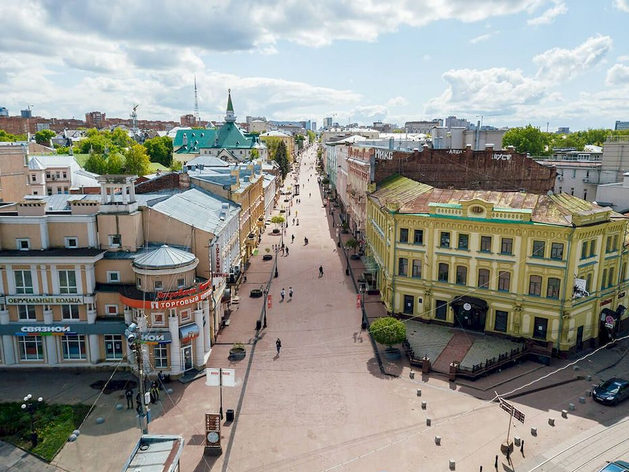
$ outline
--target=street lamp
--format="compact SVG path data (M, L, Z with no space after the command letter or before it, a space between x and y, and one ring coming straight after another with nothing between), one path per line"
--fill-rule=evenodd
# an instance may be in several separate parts
M42 397L37 398L37 403L34 401L32 401L33 396L29 393L28 395L23 398L24 402L21 406L22 410L26 411L30 414L31 424L31 439L32 447L35 448L38 443L38 436L35 430L34 421L34 414L36 407L44 401Z
M132 350L134 351L138 367L138 372L140 396L140 401L137 407L139 421L143 434L148 434L148 412L144 378L143 361L142 343L138 325L133 322L125 330L124 334Z
M337 243L337 247L341 247L340 233L339 228L336 229Z
M361 329L367 329L367 324L365 308L364 298L366 290L366 283L360 283L359 289L361 296L361 309L363 317L361 325Z

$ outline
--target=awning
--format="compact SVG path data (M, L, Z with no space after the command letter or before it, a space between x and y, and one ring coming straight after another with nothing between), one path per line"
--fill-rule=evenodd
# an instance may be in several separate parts
M365 268L364 272L377 272L378 268L378 266L375 260L372 256L362 256L361 260Z
M455 305L460 306L467 304L469 304L478 309L482 311L487 311L488 305L486 301L479 298L467 296L463 296L457 297L454 301L450 302L451 305Z
M192 323L184 326L181 326L179 330L180 334L180 339L182 340L186 340L200 336L199 335L199 328L196 324Z
M615 311L612 310L608 308L603 308L601 312L601 316L600 320L604 322L607 316L612 316L615 320L619 318L619 314Z

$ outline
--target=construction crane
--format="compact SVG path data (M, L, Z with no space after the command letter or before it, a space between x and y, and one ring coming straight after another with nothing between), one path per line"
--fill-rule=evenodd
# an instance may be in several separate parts
M134 105L131 113L130 116L132 120L132 131L134 135L134 137L137 137L139 132L137 124L137 109L139 106L139 104L135 104L137 105Z

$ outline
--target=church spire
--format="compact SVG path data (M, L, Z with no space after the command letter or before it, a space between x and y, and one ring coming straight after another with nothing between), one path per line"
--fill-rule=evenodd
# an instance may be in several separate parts
M228 122L234 122L236 121L236 117L234 113L234 110L231 97L231 89L228 89L228 99L226 112L225 121Z

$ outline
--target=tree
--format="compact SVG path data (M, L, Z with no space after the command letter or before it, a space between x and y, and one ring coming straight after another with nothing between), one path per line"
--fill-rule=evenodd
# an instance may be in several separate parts
M117 152L112 154L108 158L106 162L106 168L108 174L122 174L123 170L124 162L124 156Z
M356 239L352 238L345 242L345 247L353 250L353 251L355 255L356 251L360 245L360 244Z
M271 218L271 223L273 223L274 224L276 229L279 229L279 226L283 224L285 222L285 218L281 216L277 215Z
M116 128L110 133L106 131L102 132L111 144L119 149L123 149L127 148L133 144L134 142L130 137L127 131L120 128Z
M22 134L16 135L8 133L4 130L0 129L0 142L9 142L24 141L28 140L26 134Z
M285 143L281 140L276 152L275 151L274 160L279 164L283 180L289 172L289 162L287 154L287 149Z
M125 154L125 161L124 168L126 174L142 176L149 173L150 165L150 161L145 149L142 145L134 144Z
M524 128L510 128L505 134L502 141L504 147L511 145L515 147L516 151L536 156L550 155L551 151L548 146L550 142L547 135L538 129L529 124Z
M395 344L402 343L406 338L406 326L403 322L392 317L383 317L377 319L371 324L369 329L370 333L376 342L387 346L390 348Z
M83 167L86 171L94 173L101 175L107 173L107 163L102 154L98 153L91 152L85 162Z
M254 161L254 160L259 158L260 156L259 152L257 148L253 148L250 153L250 161Z
M172 159L172 139L166 136L163 137L157 136L156 137L146 140L143 144L149 157L151 162L157 162L167 167L171 165Z
M316 135L314 131L310 130L307 130L308 139L310 144L314 143L316 139Z
M305 136L301 134L297 134L294 139L297 149L300 150L302 149L305 138Z
M44 129L35 133L35 139L37 143L43 145L47 146L51 146L50 140L57 135L56 134L55 132L49 129Z
M181 161L173 160L170 166L170 170L174 172L182 170L183 166Z
M268 155L270 159L275 160L275 155L279 146L279 143L282 142L281 138L275 137L265 137L264 142L266 144L268 151Z

